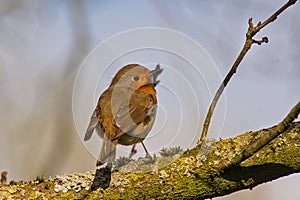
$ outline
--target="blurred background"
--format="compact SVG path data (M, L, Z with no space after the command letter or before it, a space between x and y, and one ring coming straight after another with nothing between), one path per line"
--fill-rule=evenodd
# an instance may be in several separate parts
M248 17L252 17L255 23L265 19L287 1L255 0L242 2L230 0L226 1L171 1L145 0L125 2L120 1L98 1L94 0L82 1L33 1L1 0L0 15L0 171L8 171L8 180L30 180L38 175L51 176L68 173L81 172L94 169L95 159L83 145L75 127L72 110L72 93L77 71L86 57L97 45L113 35L130 29L148 27L158 27L171 29L184 33L202 45L214 61L222 77L227 73L244 43ZM281 15L278 19L260 32L255 38L259 39L268 35L270 43L259 46L254 45L243 61L237 73L226 88L226 115L221 138L233 137L250 130L256 130L277 124L299 100L300 70L300 41L299 6L297 3ZM299 186L300 176L296 174L257 187L252 190L242 191L219 199L299 199L300 195ZM208 108L206 104L201 106Z

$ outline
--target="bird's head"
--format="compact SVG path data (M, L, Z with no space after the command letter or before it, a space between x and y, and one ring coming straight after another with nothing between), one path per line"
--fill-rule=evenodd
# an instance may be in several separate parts
M133 90L139 90L150 94L155 93L154 87L160 82L157 80L157 76L162 72L162 70L158 64L155 69L150 71L150 70L145 67L142 66L137 64L130 64L123 67L123 68L119 70L113 79L111 85L130 88Z

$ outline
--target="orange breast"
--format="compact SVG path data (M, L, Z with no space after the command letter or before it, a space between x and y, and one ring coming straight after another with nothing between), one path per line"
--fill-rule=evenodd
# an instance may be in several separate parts
M148 94L155 95L156 95L156 90L154 88L153 84L150 84L143 86L137 89L137 90Z

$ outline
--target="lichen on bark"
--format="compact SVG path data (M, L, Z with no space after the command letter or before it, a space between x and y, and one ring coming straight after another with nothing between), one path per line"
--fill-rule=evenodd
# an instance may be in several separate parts
M204 156L203 149L207 150L203 141L194 148L185 151L170 164L162 168L145 173L129 172L125 173L121 170L112 172L110 186L106 189L88 190L60 192L56 193L54 190L54 180L22 182L17 182L10 185L1 185L0 190L1 197L8 199L9 197L18 198L33 198L37 197L69 199L77 198L94 199L92 198L125 199L150 198L161 199L169 198L174 199L202 199L225 195L243 189L250 189L259 184L267 182L289 174L295 173L300 171L300 122L294 122L289 129L284 132L274 139L253 155L239 163L231 164L235 157L255 138L269 130L265 129L253 132L248 132L239 136L215 142L211 142L211 148Z

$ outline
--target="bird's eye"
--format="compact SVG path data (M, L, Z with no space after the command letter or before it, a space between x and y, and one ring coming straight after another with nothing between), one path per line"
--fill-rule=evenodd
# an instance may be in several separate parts
M137 81L141 78L138 76L134 76L133 79L135 81Z

